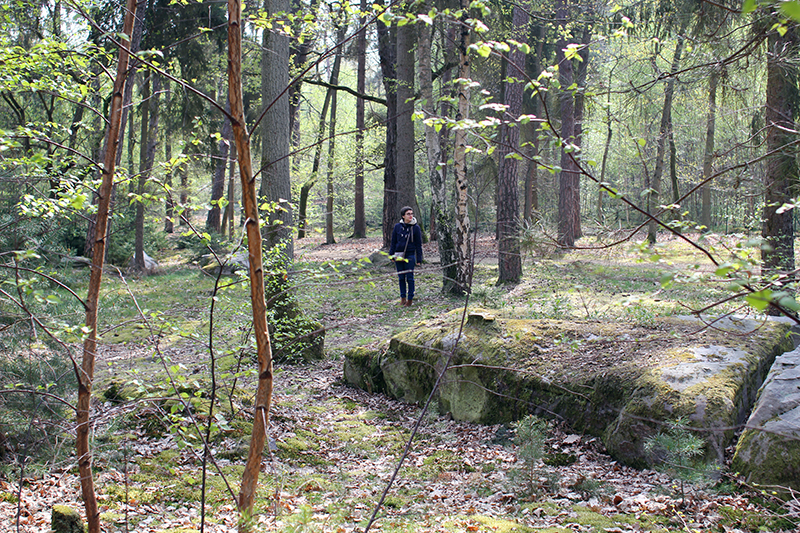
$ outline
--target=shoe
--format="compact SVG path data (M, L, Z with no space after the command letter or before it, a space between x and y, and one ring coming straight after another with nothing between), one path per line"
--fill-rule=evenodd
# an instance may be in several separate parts
M407 306L407 299L403 297L401 300L400 305L403 306Z
M407 299L405 302L404 306L411 307L412 305L412 301L411 299Z

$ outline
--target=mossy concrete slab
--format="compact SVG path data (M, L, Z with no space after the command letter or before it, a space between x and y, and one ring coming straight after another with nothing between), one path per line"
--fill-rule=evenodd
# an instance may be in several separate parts
M757 391L775 356L791 349L788 325L770 322L744 325L737 323L734 335L731 329L707 329L692 318L662 318L645 327L631 324L588 321L524 320L499 317L485 310L472 310L461 333L459 311L419 323L392 338L384 353L347 355L347 365L369 364L361 373L370 375L371 389L408 402L425 403L452 352L452 359L434 398L441 412L451 413L454 419L484 424L503 423L519 419L530 413L566 420L574 430L601 436L610 454L626 464L642 466L646 463L643 448L644 439L658 431L661 422L686 415L694 426L705 429L709 458L717 458L734 435L730 428L746 419ZM350 383L365 388L362 381L346 377ZM382 376L376 375L376 360ZM347 375L359 375L351 368Z
M755 407L738 442L732 465L733 469L744 475L751 482L800 490L800 348L777 357L759 393Z

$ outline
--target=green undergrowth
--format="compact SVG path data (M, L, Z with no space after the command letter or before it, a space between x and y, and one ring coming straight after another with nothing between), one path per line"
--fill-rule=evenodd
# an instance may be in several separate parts
M249 288L235 278L225 278L226 287L216 295L213 331L209 316L214 280L192 265L166 266L158 275L124 278L107 275L101 294L100 331L102 343L114 357L99 358L93 398L107 409L119 409L96 426L93 443L104 521L121 531L126 519L132 532L146 514L125 517L123 506L166 505L166 515L183 506L197 509L203 484L199 435L212 421L210 448L223 473L209 463L205 489L210 521L216 507L231 504L238 490L250 439L255 386ZM313 367L276 365L270 449L265 450L257 497L258 512L272 513L276 493L287 502L277 519L286 531L334 531L363 525L407 443L412 412L379 407L335 384L314 383ZM582 255L578 250L559 259L537 259L526 264L524 280L516 286L497 286L497 266L477 264L470 302L507 318L533 318L615 322L614 328L595 327L596 338L586 338L584 324L559 336L544 329L528 348L539 356L535 363L557 371L557 363L544 357L559 350L584 358L614 341L622 326L643 343L654 343L645 330L661 335L660 317L682 314L720 299L725 292L709 283L660 285L664 270L689 271L695 258L684 248L664 249L662 257L674 263L639 262L637 253ZM487 457L483 463L470 464L452 444L458 438L434 412L424 423L379 517L382 532L466 531L527 532L530 515L552 517L553 527L536 527L537 532L630 530L659 532L686 530L667 514L621 513L610 515L570 502L516 499L503 517L484 516L477 510L458 515L444 514L425 489L432 484L468 479L473 498L491 498L500 491L514 492L509 483L499 486L509 468L502 459ZM333 361L352 346L384 347L390 337L427 318L458 322L464 298L441 295L441 274L436 265L427 265L417 273L418 295L412 308L398 307L393 267L353 261L324 264L296 263L297 300L310 317L326 324L326 358ZM722 506L720 526L747 531L791 530L795 525L754 511ZM79 346L82 309L56 286L52 289L62 302L35 304L31 309L43 315L71 322L62 337ZM32 346L21 326L4 332L0 341L9 354ZM86 294L85 271L71 271L64 274L77 294ZM211 349L216 359L217 400L210 419ZM575 458L554 453L543 459L553 468L567 468ZM587 484L570 488L603 499L603 486ZM0 500L13 502L17 496L10 489L0 494ZM506 332L510 339L523 334L510 326ZM67 354L59 356L69 368Z

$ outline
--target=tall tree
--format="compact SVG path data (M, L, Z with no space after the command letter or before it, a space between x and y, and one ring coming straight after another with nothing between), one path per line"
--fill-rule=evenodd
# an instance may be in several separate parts
M768 156L764 178L765 198L762 235L766 241L762 253L762 268L768 273L784 273L793 271L795 267L794 248L794 211L780 209L783 204L789 202L798 182L798 166L794 144L797 139L795 118L797 114L799 96L797 57L799 40L797 24L791 23L781 28L774 28L769 31L767 42L767 80L765 113L767 137L766 141Z
M359 19L359 31L356 37L357 71L357 90L358 96L356 102L356 120L354 178L354 223L353 238L366 238L366 220L364 200L364 142L365 120L365 101L363 97L365 93L366 67L366 32L367 0L361 0Z
M140 153L140 163L136 205L135 226L135 240L134 267L140 271L145 271L144 245L145 213L146 202L145 195L147 184L151 177L154 163L158 137L160 89L161 85L161 77L154 73L150 73L144 83L143 90L141 137L142 147ZM150 94L151 88L152 82L152 95Z
M396 31L394 26L387 25L381 20L377 20L378 48L383 83L386 96L386 128L384 158L384 190L382 218L383 248L388 249L390 245L392 230L398 216L396 165L397 157L396 153L397 131L396 126L397 122L396 51Z
M226 179L226 170L228 166L228 159L232 134L232 127L229 119L224 118L219 140L217 144L217 151L216 160L212 182L210 208L207 213L206 230L220 233L222 229L221 224L221 201L224 195Z
M412 207L417 215L421 215L416 199L415 130L413 121L415 85L415 52L414 54L416 32L415 25L410 23L404 25L402 20L398 25L396 32L396 63L397 67L396 102L397 111L396 124L396 160L403 163L396 166L396 197L397 207L408 206ZM410 8L410 3L404 7Z
M270 248L279 243L285 245L284 252L288 258L293 257L293 240L291 235L293 220L293 209L291 203L290 133L289 96L286 90L289 83L289 37L281 30L282 26L274 23L272 29L264 28L263 33L261 64L261 84L262 104L267 108L261 124L262 149L261 160L261 185L259 194L272 205L272 211L267 215L264 226L266 246ZM289 0L264 0L264 9L269 17L285 17L289 10Z
M456 281L456 291L464 293L470 291L472 275L472 245L470 239L470 225L468 204L469 194L466 163L467 141L465 128L457 128L454 137L454 168L456 183L455 225L455 239L457 263ZM456 122L469 120L470 102L470 92L469 81L471 73L469 54L470 38L470 27L468 23L469 11L469 0L460 0L460 6L462 12L458 43L458 56L457 107Z
M701 224L705 227L705 231L710 231L712 226L711 215L711 183L709 181L713 171L713 165L715 145L716 123L717 93L717 87L720 76L720 67L713 67L709 78L708 99L708 109L706 125L706 136L703 163L703 183L701 191L701 199L702 203L701 214Z
M123 38L120 43L116 76L112 96L105 142L106 148L100 187L98 194L97 214L95 220L95 241L92 247L92 261L88 291L85 303L85 324L87 333L83 343L83 354L80 368L75 367L78 383L78 396L76 412L76 454L87 521L88 533L100 533L100 517L94 488L92 466L92 456L89 437L91 427L90 420L91 397L94 378L95 359L97 351L97 324L99 299L105 255L106 233L110 202L116 165L116 155L121 123L121 113L129 56L129 42ZM122 35L131 35L136 7L136 0L128 0L122 31Z
M500 129L499 162L497 205L498 263L498 283L516 283L521 279L522 269L519 236L518 162L519 158L519 126L517 122L521 113L523 100L525 53L518 47L514 47L505 60L506 77L503 91L505 110ZM521 6L514 6L512 13L512 38L519 43L525 43L529 16Z
M659 210L659 204L667 143L672 135L672 111L676 76L680 66L685 40L684 32L685 28L685 23L678 32L669 74L664 91L664 99L657 143L657 152L654 171L647 198L647 209L649 214L653 215L655 211ZM652 244L656 242L658 225L656 221L651 219L648 228L647 241Z
M529 222L533 219L533 212L539 210L538 191L538 166L537 159L540 143L538 128L538 121L531 121L521 127L526 134L528 145L528 162L524 185L524 196L523 219ZM545 23L534 18L530 23L530 35L528 41L532 46L532 51L526 57L526 78L536 81L541 73L547 51L545 35ZM530 92L523 94L524 113L537 116L541 113L541 103L547 93Z
M573 86L574 78L572 58L566 55L568 42L565 35L569 35L567 24L569 11L568 0L556 0L556 18L561 36L557 45L557 59L560 88L559 96L561 115L561 152L559 180L558 219L558 232L557 241L560 247L568 249L573 248L577 239L581 237L580 218L580 170L575 160L576 139L575 94Z
M132 156L133 152L133 116L128 116L131 105L136 72L139 62L135 55L140 50L144 26L146 10L146 0L138 0L136 13L130 41L130 51L134 56L129 63L129 68L126 73L127 78L124 89L122 108L122 114L120 120L119 138L117 144L118 150L115 156L115 165L120 165L122 154L122 148L126 130L126 126L130 121L128 149L130 155L128 167L129 176L133 175L134 169ZM93 247L96 235L95 215L89 216L87 231L87 237L83 255L93 256ZM112 197L110 201L110 210L114 210L114 201L115 193L112 189ZM107 232L111 228L111 219L107 223ZM106 148L104 145L98 153L103 154ZM95 202L99 199L95 198Z
M334 91L331 102L329 131L330 133L328 144L326 191L326 210L325 214L326 244L335 244L334 227L334 203L335 197L334 184L335 151L336 141L336 130L338 91Z
M424 22L419 24L418 49L419 78L422 109L425 121L425 141L427 160L427 168L431 187L432 205L431 238L433 238L435 227L443 279L442 292L447 293L457 291L455 283L456 276L455 245L453 239L453 212L448 207L448 192L446 174L446 152L442 145L442 138L447 135L448 128L441 124L441 138L432 121L437 121L433 88L433 76L431 56L432 26ZM443 76L443 86L451 77L448 69ZM452 38L446 55L451 56L455 51L452 46ZM429 12L430 2L428 0L426 7Z
M238 497L239 512L242 516L238 531L243 532L249 529L247 518L252 515L266 434L272 397L273 379L272 353L269 332L267 326L262 241L259 219L258 204L250 148L250 140L245 121L242 82L242 25L240 0L228 0L228 68L230 115L236 145L242 188L242 201L246 219L245 228L247 236L253 329L256 340L258 367L258 382L254 405L254 420L249 450Z
M290 59L291 75L294 76L305 68L314 41L304 24L303 12L314 12L318 8L319 0L313 0L307 7L302 0L291 0L291 7L295 22L292 27L294 34L302 37L292 39L290 43ZM301 140L300 120L297 112L301 104L302 84L302 79L298 79L289 89L291 144L293 152L299 148ZM299 157L295 156L293 160L293 173L299 170Z
M315 148L315 153L310 176L301 187L298 211L298 239L304 238L306 233L308 198L311 190L316 183L322 158L323 147L327 126L327 115L338 84L342 58L342 50L340 46L336 51L331 71L328 87L321 111ZM337 31L337 43L342 43L346 30L346 25L341 25Z

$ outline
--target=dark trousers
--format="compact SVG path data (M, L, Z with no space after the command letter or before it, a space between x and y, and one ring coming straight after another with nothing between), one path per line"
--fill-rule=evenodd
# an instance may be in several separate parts
M401 298L413 299L415 291L414 269L416 262L415 255L411 255L406 258L406 261L399 260L395 262L398 275L400 294Z

